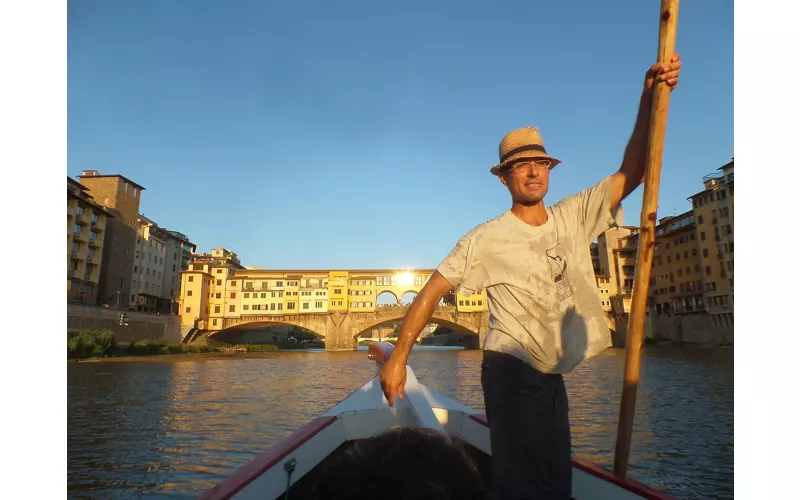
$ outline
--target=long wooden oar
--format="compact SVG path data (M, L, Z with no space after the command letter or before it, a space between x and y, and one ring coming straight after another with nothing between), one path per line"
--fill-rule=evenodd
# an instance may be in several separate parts
M638 252L626 342L626 358L614 461L614 472L622 476L626 475L630 451L640 370L640 358L646 315L648 289L655 243L655 228L657 216L658 197L664 141L670 96L670 90L666 82L655 81L654 85L653 106L650 123L647 159L648 163L644 183L644 191L640 227ZM658 52L658 61L666 65L670 63L674 52L678 13L679 0L661 0Z

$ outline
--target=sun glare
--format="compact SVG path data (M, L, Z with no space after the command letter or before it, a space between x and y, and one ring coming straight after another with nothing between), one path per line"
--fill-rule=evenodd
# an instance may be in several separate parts
M398 274L397 279L398 284L401 286L408 286L413 284L413 276L411 273L407 272L403 272L403 273Z

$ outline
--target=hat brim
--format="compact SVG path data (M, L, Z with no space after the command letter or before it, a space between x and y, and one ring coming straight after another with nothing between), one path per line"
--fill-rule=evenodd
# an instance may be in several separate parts
M521 153L519 155L510 157L505 161L492 167L489 171L494 175L499 175L508 164L525 159L529 159L533 160L538 159L543 159L550 160L552 164L550 171L563 161L559 159L545 155L532 155Z

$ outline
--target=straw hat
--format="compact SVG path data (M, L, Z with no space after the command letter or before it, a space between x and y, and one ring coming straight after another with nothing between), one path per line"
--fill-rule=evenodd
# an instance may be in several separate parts
M526 127L512 131L504 136L499 145L499 153L500 163L492 167L489 172L497 176L503 168L507 165L521 159L547 159L552 162L551 169L558 165L562 161L547 155L540 135L538 129L534 127Z

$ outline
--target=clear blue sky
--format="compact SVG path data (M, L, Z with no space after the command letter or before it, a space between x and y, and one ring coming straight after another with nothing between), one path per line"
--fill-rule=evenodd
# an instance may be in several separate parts
M618 168L634 121L643 74L656 58L659 0L599 2L420 2L300 2L149 0L70 0L68 4L68 175L75 177L84 169L123 174L146 187L140 211L163 226L186 233L202 252L221 245L237 252L245 264L273 268L435 267L464 232L510 208L509 192L487 171L497 160L497 146L504 133L524 125L539 126L548 152L564 160L552 173L548 204L594 183ZM659 217L689 210L686 197L701 189L701 176L716 170L733 156L733 2L726 0L682 1L676 42L685 65L678 88L672 95L664 156ZM637 189L625 202L626 224L638 225L642 188Z

